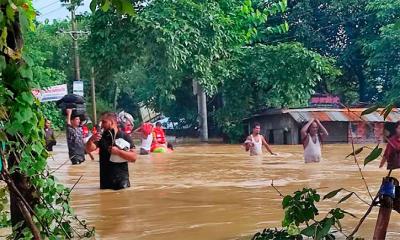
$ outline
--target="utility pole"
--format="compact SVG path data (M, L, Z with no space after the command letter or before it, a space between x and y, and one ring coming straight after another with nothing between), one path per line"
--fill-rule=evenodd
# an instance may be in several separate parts
M71 9L71 29L72 27L71 35L73 42L74 57L75 71L75 81L80 81L80 60L79 55L78 38L76 22L75 9L77 9L73 6Z
M95 88L95 78L94 67L91 67L91 95L92 103L93 119L94 123L97 123L97 112L96 105Z
M74 4L71 1L69 4L65 4L66 8L71 12L71 30L67 31L63 29L58 30L57 33L62 34L68 34L72 38L73 44L73 51L74 57L73 55L74 63L74 81L81 81L80 67L79 46L78 41L81 35L86 35L90 32L86 31L77 30L76 14L75 13L76 9L78 5Z
M207 110L207 101L206 94L203 87L196 81L193 81L193 91L197 96L198 112L200 127L200 140L204 142L208 142L208 131Z

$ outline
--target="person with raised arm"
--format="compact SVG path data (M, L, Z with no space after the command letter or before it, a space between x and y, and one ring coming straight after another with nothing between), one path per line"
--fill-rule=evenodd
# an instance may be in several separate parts
M66 125L67 123L66 129L67 145L68 147L69 157L73 165L80 164L85 161L85 147L84 143L82 127L80 125L80 121L81 123L80 117L72 114L72 109L66 109Z
M318 119L311 118L307 124L301 129L301 135L303 144L304 152L304 157L305 163L320 162L322 155L321 149L322 143L322 136L328 136L329 134L325 127L321 123Z

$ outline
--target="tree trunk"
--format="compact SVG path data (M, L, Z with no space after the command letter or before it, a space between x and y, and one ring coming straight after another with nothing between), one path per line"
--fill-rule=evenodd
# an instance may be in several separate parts
M31 212L39 202L39 197L35 190L31 185L28 178L22 174L15 170L11 175L11 182L7 182L8 187L10 194L10 203L11 223L17 240L25 227L30 228L34 236L34 239L40 239L40 236L38 236L38 231L36 227L33 223L32 216L33 213ZM8 162L9 169L18 164L14 155L11 155ZM15 227L22 222L23 224L18 227Z
M367 82L365 77L364 74L360 68L359 71L356 72L356 75L358 79L359 88L358 93L359 91L359 101L362 102L367 102L371 100L369 98L368 100L368 95Z

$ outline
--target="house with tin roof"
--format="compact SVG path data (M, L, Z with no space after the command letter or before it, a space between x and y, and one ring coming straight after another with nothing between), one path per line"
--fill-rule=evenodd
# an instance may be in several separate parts
M380 114L381 109L370 114L362 115L362 112L367 108L331 108L309 107L310 108L288 109L268 109L253 115L251 118L245 119L245 123L247 124L248 132L251 132L251 126L256 122L261 123L262 133L271 144L301 144L300 130L311 118L319 119L329 132L329 135L323 139L324 143L348 143L353 140L356 143L373 143L384 142L385 138L393 129L394 123L400 120L400 109L393 109L386 120Z

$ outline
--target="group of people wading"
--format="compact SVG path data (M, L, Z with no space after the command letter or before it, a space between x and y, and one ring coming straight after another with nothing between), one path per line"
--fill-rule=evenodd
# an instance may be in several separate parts
M312 118L301 130L301 136L303 144L304 152L304 157L305 163L320 162L322 154L321 149L322 138L329 135L328 131L325 128L318 119ZM264 137L260 133L261 129L261 125L259 123L255 123L253 126L252 134L248 136L244 144L247 152L248 150L251 156L259 155L263 155L262 149L263 145L271 155L276 155L271 149Z
M73 165L80 164L85 161L85 153L91 153L99 148L100 176L100 189L112 189L116 190L130 187L129 176L128 162L135 162L138 157L131 136L132 132L140 135L141 143L139 154L146 155L152 152L161 152L172 151L172 146L167 142L165 133L160 122L157 122L154 127L151 123L145 123L135 131L132 116L123 112L118 115L111 112L104 113L101 117L101 131L97 132L96 128L93 128L92 135L85 139L79 116L74 116L71 109L66 109L66 133L69 157ZM330 134L318 119L311 118L304 126L301 130L301 135L304 151L304 159L305 163L316 163L321 161L322 155L321 151L322 147L323 138ZM400 121L395 126L395 134L387 140L388 144L381 162L380 167L383 167L387 162L387 168L390 169L400 168ZM252 134L248 136L244 144L246 151L249 151L251 156L259 155L263 155L263 145L271 155L277 155L272 150L265 138L260 134L261 130L261 124L255 123L252 130ZM51 151L56 142L50 121L46 120L45 128L46 138L46 148Z
M152 152L166 152L166 149L172 149L172 145L167 143L165 133L159 121L154 128L151 123L146 123L134 131L133 117L129 114L122 112L118 115L112 112L103 113L101 116L100 126L98 126L99 132L94 126L91 136L85 136L84 131L81 125L81 120L79 116L75 116L72 109L66 109L66 134L69 157L73 165L80 164L85 161L85 153L90 153L99 149L100 189L112 189L116 190L130 187L128 162L136 162L137 155L131 135L133 133L139 134L141 141L141 145L139 153L144 156ZM49 122L45 125L46 139L46 143L50 152L55 144L55 139Z
M322 155L322 146L323 138L329 135L328 132L318 119L312 118L301 130L301 135L304 151L304 159L305 163L316 163L321 161ZM379 166L381 169L387 162L387 168L388 170L400 168L400 121L395 124L395 133L391 137L387 139L387 146ZM262 155L262 147L264 146L271 155L276 155L271 149L264 137L260 134L261 126L259 123L255 123L252 130L252 134L248 136L244 144L246 151L249 151L251 156Z

